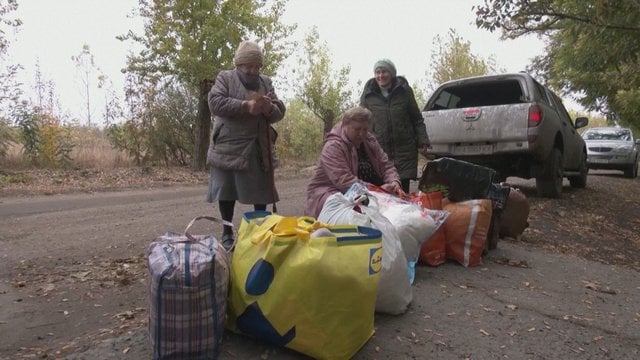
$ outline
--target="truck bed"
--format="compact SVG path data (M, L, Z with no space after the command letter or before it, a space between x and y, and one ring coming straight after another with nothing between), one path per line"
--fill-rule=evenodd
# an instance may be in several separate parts
M457 108L453 109L429 111L423 112L426 128L432 139L432 150L438 154L459 155L486 155L500 153L524 152L528 150L528 114L530 104L526 103L515 104Z

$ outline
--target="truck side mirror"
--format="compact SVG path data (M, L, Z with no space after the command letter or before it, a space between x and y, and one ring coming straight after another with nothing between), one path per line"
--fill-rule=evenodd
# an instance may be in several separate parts
M578 129L584 127L588 124L588 118L586 117L577 117L575 121L575 128Z

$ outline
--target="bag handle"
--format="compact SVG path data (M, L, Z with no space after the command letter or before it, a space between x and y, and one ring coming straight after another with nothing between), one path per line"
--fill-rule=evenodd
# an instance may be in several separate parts
M230 222L225 220L214 217L208 216L197 216L191 220L185 228L184 233L185 237L186 237L192 242L197 242L198 240L192 236L189 232L189 230L193 225L196 221L203 219L209 220L223 225L234 227L233 223ZM235 239L234 241L234 246L235 244Z
M285 217L272 229L272 235L283 237L284 236L291 236L295 235L296 238L306 241L310 240L310 235L319 228L326 227L326 225L322 224L312 217Z
M294 236L298 239L308 241L312 232L322 227L327 227L327 225L317 221L315 218L303 216L301 217L285 217L271 213L259 227L251 240L253 244L259 244L269 240L274 235L279 237Z

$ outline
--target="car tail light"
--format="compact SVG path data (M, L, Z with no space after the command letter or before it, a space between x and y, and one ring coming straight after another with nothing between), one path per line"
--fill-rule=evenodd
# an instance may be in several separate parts
M535 127L539 126L542 121L543 114L542 111L541 107L538 105L532 105L529 109L528 123L528 127Z

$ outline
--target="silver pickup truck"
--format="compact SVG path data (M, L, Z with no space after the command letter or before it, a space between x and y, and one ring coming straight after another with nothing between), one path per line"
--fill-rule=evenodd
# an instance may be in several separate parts
M585 117L576 118L575 125L558 96L525 72L499 75L481 76L449 81L440 85L427 101L423 113L424 120L431 143L431 153L436 157L450 157L489 167L497 171L500 181L511 175L527 179L535 178L538 195L546 197L561 197L563 178L567 177L572 187L585 188L587 180L587 155L585 143L576 129L586 126L589 120Z

